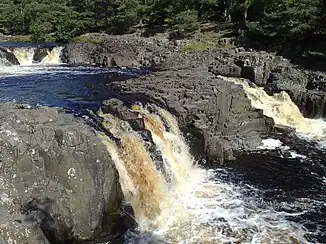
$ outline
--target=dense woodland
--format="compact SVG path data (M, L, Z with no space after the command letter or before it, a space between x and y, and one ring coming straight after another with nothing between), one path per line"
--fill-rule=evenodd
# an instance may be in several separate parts
M180 38L189 36L198 28L199 24L204 22L233 23L241 30L241 35L280 42L295 42L308 41L311 45L311 40L321 40L325 38L326 28L326 1L322 0L54 0L0 0L0 33L11 35L31 35L34 40L41 41L52 39L58 41L68 41L75 36L88 32L102 32L116 34L128 33L136 27L166 26L171 38Z

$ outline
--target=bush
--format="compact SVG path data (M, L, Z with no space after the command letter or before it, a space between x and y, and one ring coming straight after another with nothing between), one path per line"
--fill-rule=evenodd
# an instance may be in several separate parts
M197 11L183 11L168 19L166 19L166 23L169 25L170 29L169 34L171 39L185 38L193 35L195 31L199 28L199 25L197 21Z
M44 22L38 21L36 22L34 22L30 27L30 33L32 34L31 39L34 42L46 42L47 40L48 33L50 33L52 29L52 24L48 22Z

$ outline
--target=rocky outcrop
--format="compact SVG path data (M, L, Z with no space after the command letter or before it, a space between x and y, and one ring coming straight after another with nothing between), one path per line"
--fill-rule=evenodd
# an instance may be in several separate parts
M69 240L91 240L97 237L102 233L112 234L117 228L116 224L119 217L118 211L122 197L116 169L105 147L97 136L95 130L80 120L55 108L42 108L32 109L25 106L6 104L0 104L0 167L1 171L0 180L0 240L10 243L34 244L57 243L65 243Z
M164 53L168 51L169 41L160 40L153 38L130 37L126 36L106 36L102 44L82 43L71 43L66 45L62 55L62 59L65 63L80 64L87 64L100 65L106 67L137 67L152 68L158 65L164 58ZM86 38L94 38L90 33Z
M193 152L197 157L202 159L212 166L234 159L234 153L238 151L255 149L261 141L261 135L271 130L270 121L263 116L262 111L256 110L251 107L250 102L241 86L216 78L212 73L208 72L208 68L204 66L200 66L192 69L175 71L163 71L148 76L115 83L113 85L121 95L121 99L128 103L135 101L148 102L153 102L167 109L177 117L181 130L185 133L190 144ZM116 103L106 103L106 106L112 107L108 111L117 111ZM135 124L139 124L136 118L129 117ZM123 111L121 103L119 110Z
M259 86L263 86L267 92L272 93L283 91L289 93L292 99L298 106L305 117L317 118L326 116L325 104L326 100L325 85L326 75L321 72L314 72L302 69L294 65L284 58L280 56L276 56L266 52L261 52L247 51L241 48L233 50L218 50L215 60L210 65L210 71L217 75L246 78L255 83Z
M47 48L43 48L41 47L36 49L33 57L33 61L37 63L40 63L48 54L48 52L52 49Z
M5 48L0 47L0 65L4 65L8 66L13 65L19 65L19 61L17 59L14 54L13 54Z
M326 100L322 74L301 69L282 57L262 51L258 52L248 49L241 48L225 49L221 48L211 50L181 53L179 45L151 38L145 38L130 36L106 36L102 44L70 44L66 46L64 53L67 61L74 63L86 62L110 67L115 66L128 66L150 68L159 72L149 76L115 84L117 91L124 95L129 94L129 100L151 100L164 106L176 115L185 131L195 135L197 141L195 149L202 155L212 156L225 160L232 159L234 150L255 147L249 143L258 141L246 139L251 137L251 131L265 132L269 130L269 125L262 126L263 116L256 111L251 111L249 102L241 88L228 84L216 77L220 75L247 79L263 87L269 94L284 91L288 92L305 117L321 117L326 116L325 104ZM243 122L247 128L238 125Z

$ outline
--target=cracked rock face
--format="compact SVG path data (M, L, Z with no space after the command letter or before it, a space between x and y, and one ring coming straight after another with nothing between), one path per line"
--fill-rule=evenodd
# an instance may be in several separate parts
M103 230L102 222L109 223L107 228L112 228L115 216L111 216L120 205L121 195L116 169L105 147L98 138L95 131L82 121L55 108L42 108L32 109L22 106L7 104L0 104L0 240L10 243L26 243L30 244L59 243L69 239L89 240Z
M263 116L262 111L258 110L252 108L250 102L241 86L223 80L208 72L207 67L199 66L193 69L168 71L159 72L154 74L121 82L110 83L110 89L114 86L128 101L137 100L143 102L153 102L167 109L176 116L179 123L180 128L187 137L193 153L199 158L203 158L212 166L234 159L236 152L255 149L261 143L261 134L268 133L271 129L270 121ZM119 106L112 102L105 102L106 110L119 114L123 113L124 109L122 102Z

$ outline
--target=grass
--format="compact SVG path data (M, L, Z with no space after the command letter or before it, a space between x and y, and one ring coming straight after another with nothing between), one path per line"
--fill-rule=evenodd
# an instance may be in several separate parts
M32 42L32 40L31 35L16 35L18 36L13 36L11 39L12 42Z
M46 43L52 43L56 41L55 38L49 35L45 35L39 40L31 35L16 35L11 38L10 41L15 42L30 42L39 43L37 42Z
M181 46L180 51L182 53L184 53L192 51L201 51L208 50L214 47L215 45L211 43L201 42L190 42Z
M86 36L78 36L74 38L73 38L71 42L74 43L82 43L95 44L99 45L97 44L103 44L105 40L102 38L93 38Z

